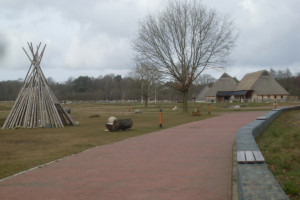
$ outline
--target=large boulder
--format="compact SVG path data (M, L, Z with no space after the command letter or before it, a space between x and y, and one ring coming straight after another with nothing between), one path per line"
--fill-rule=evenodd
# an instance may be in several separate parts
M133 112L135 112L135 114L141 113L143 112L139 109L137 109Z
M113 116L112 116L108 118L108 122L106 123L110 123L113 124L114 120L118 119L117 118Z
M240 105L235 105L234 108L235 111L240 111L241 109Z

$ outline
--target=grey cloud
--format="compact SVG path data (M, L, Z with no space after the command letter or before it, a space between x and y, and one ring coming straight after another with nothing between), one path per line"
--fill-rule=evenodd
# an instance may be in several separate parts
M0 69L27 69L28 61L21 48L28 40L37 43L41 41L48 45L42 63L42 68L52 70L58 69L74 71L74 76L89 70L96 76L104 73L126 71L131 60L132 51L130 42L136 33L138 20L144 17L148 12L156 12L162 8L166 0L155 0L149 1L143 0L77 0L73 1L69 0L64 1L60 0L47 1L33 0L24 1L18 0L0 0L0 51L2 58ZM232 55L234 63L226 68L227 72L237 76L244 71L280 66L284 66L296 69L300 62L299 56L300 48L300 15L298 11L300 4L299 0L271 0L203 0L204 3L220 12L228 14L235 22L240 35ZM6 52L4 57L1 52ZM98 70L100 74L95 74Z
M248 2L248 11L245 7L238 11L238 18L240 30L240 39L235 54L236 62L242 65L261 65L265 66L280 65L291 65L300 60L296 52L299 52L300 48L299 42L300 28L299 23L300 17L300 13L295 11L300 5L300 2L297 3L299 5L295 8L296 1L254 1L248 0L243 2Z
M6 38L4 34L0 33L0 64L1 62L5 57L7 53L8 49L7 39Z

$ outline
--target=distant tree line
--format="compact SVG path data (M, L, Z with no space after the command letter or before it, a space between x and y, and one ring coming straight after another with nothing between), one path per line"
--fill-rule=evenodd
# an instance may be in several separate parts
M269 72L272 77L289 92L291 96L297 96L299 100L300 98L300 73L298 73L294 75L292 73L288 68L285 70L281 70L275 71L275 70L271 68Z
M85 76L80 76L76 78L70 78L66 81L62 83L58 83L51 77L47 79L48 85L60 101L68 100L73 101L127 101L131 100L138 101L162 101L166 100L173 101L181 101L182 97L180 92L172 87L173 82L164 81L162 77L158 77L155 81L146 77L144 70L142 74L138 69L133 69L132 75L123 77L120 75L110 74L96 78ZM271 68L269 72L292 96L298 96L300 99L300 73L293 75L289 69L276 71ZM11 81L0 81L0 101L14 101L16 98L23 83L22 79ZM191 91L189 95L190 102L200 91L205 85L212 86L216 79L208 74L203 74L197 79L191 87Z
M76 78L71 77L66 81L62 83L57 82L51 77L47 78L48 85L60 101L70 100L71 101L127 101L131 100L138 101L144 101L147 96L146 100L155 101L153 100L162 101L167 100L174 101L178 101L182 99L180 92L177 91L171 87L169 87L170 83L159 80L155 82L151 82L151 85L147 86L149 81L136 75L123 77L121 75L109 74L104 76L100 76L97 78L86 76L80 76ZM0 101L14 101L16 98L23 83L23 79L12 81L0 81ZM209 75L210 79L205 74L206 80L201 82L201 81L193 86L194 93L190 93L190 100L201 88L201 84L208 81L208 82L215 79ZM140 91L144 85L144 91ZM146 88L151 86L151 90ZM142 95L146 92L147 90L147 95Z
M22 84L22 80L20 78L19 80L9 81L1 81L0 84L0 101L10 101L15 100Z

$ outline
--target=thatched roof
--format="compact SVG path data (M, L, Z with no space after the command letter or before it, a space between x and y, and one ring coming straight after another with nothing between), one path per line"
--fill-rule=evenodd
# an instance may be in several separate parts
M231 77L231 76L226 73L224 73L214 84L209 90L206 94L206 97L215 97L217 92L220 91L230 91L234 90L237 84L237 81Z
M255 72L246 74L236 87L235 91L242 90L252 90L258 95L284 95L289 94L274 78L270 76L268 72L266 70L262 70L262 71Z

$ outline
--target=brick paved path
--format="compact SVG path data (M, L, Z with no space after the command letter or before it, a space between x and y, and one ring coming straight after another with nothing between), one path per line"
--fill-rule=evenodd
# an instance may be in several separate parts
M237 130L264 113L260 112L237 112L223 115L210 119L199 121L133 138L112 144L102 146L61 160L5 180L0 181L0 200L41 200L45 199L58 200L66 199L71 200L84 199L91 200L177 200L194 200L207 199L218 200L231 199L231 174L232 148Z

